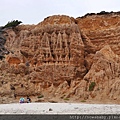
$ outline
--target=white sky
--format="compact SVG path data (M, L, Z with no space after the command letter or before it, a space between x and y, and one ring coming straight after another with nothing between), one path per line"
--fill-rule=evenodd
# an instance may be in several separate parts
M120 11L120 0L1 0L0 3L0 26L6 25L5 24L9 21L16 20L20 20L24 23L22 24L36 24L40 22L45 18L52 15L68 15L76 18L84 15L87 13L91 13L93 12L95 13L103 11L109 12L112 11Z

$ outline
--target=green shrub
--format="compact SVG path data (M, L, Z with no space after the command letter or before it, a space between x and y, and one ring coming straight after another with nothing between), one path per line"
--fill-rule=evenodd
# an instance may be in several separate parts
M96 84L94 83L96 82L91 82L91 84L89 86L89 91L93 91Z
M83 102L87 102L84 100L80 101Z
M69 100L69 98L64 98L64 100Z
M21 23L23 22L17 20L13 20L13 21L7 23L4 27L5 28L12 27L12 28L17 26Z
M38 98L43 98L45 96L41 94L41 95L38 96Z

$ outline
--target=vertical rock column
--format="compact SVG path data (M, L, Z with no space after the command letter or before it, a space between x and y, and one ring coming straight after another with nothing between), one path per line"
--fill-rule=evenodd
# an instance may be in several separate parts
M78 31L78 26L74 25L75 26L71 26L75 28L71 30L73 30L71 34L70 35L70 60L71 66L72 64L75 68L74 73L75 74L74 77L77 78L83 78L83 77L86 73L86 67L84 65L84 47L85 47L81 37L81 34L79 30Z

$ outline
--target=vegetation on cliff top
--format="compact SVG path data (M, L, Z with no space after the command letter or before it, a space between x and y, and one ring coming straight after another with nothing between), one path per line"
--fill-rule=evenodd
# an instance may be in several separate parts
M13 21L7 23L3 28L7 28L12 27L13 28L17 26L21 23L23 22L17 20L13 20Z
M116 14L120 14L120 11L116 12L111 11L111 12L102 11L98 13L88 13L81 17L77 17L79 18L83 18L88 16L97 15L107 15Z

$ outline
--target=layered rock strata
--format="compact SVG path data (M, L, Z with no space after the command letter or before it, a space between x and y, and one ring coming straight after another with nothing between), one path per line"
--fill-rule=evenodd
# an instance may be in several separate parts
M76 101L80 102L82 100L86 101L88 100L107 101L118 102L120 98L119 97L119 88L120 66L120 62L119 53L113 45L117 44L119 40L119 24L116 29L116 23L119 18L119 15L115 16L115 13L112 13L108 15L91 15L86 17L74 19L74 18L67 16L61 16L57 15L53 16L47 18L42 22L37 25L21 25L13 29L5 29L6 35L5 39L6 41L3 45L6 50L10 52L9 54L3 54L5 58L1 61L0 66L0 86L1 103L11 101L20 97L29 95L37 100L37 97L44 96L43 101L54 101L56 98L58 101L67 100ZM100 18L107 22L107 26L99 26ZM111 17L115 23L109 22ZM92 19L92 24L89 24ZM102 38L103 42L100 42ZM114 16L116 21L114 21ZM112 43L115 41L115 44ZM93 18L95 19L93 22ZM114 35L111 33L115 33Z
M120 47L119 43L120 33L119 35L120 29L120 12L102 12L104 13L94 14L88 14L82 17L77 18L76 21L76 22L85 34L88 36L92 43L100 47L100 50L104 45L108 45L109 44L114 52L119 55L120 55L120 51L119 53Z

